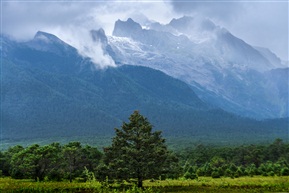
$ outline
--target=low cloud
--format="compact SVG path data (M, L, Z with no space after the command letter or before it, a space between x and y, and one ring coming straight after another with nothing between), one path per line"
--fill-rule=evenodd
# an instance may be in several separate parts
M164 23L168 23L173 18L177 18L186 15L197 15L210 18L218 25L225 27L235 35L241 38L250 44L269 48L282 58L288 60L288 1L268 2L257 1L251 2L245 2L240 0L226 1L219 0L213 1L180 1L176 0L166 1L138 1L134 0L128 1L105 1L95 2L87 1L59 2L46 0L34 2L22 0L23 1L2 2L2 32L7 34L16 39L22 41L33 38L34 34L39 30L54 34L75 47L83 54L87 56L93 56L94 51L98 53L101 46L95 48L95 44L91 45L89 41L88 35L90 30L102 27L108 35L112 34L114 23L117 19L125 20L130 16L137 22L144 23L146 18ZM99 58L103 58L97 62L107 63L108 65L112 64L106 54L102 54ZM96 62L98 58L92 60Z
M65 29L63 28L57 28L59 29L53 31L53 34L57 34L58 37L63 40L67 43L76 48L77 48L80 55L90 58L91 60L95 65L95 69L101 68L112 67L116 67L114 60L109 55L105 53L100 42L96 42L92 39L91 35L87 29L73 26L72 26L67 27L66 25Z
M18 41L26 41L33 38L37 31L43 31L54 34L67 43L78 49L79 53L84 56L91 58L92 62L96 64L97 67L115 66L113 59L102 50L102 46L98 43L92 41L89 31L95 29L104 28L107 34L112 34L114 23L117 19L125 20L129 17L134 16L137 20L140 19L140 15L147 15L152 19L164 21L167 21L170 14L170 4L160 2L152 3L148 3L140 1L128 1L124 2L120 1L93 2L79 1L73 2L51 1L47 0L35 2L24 1L7 1L2 3L2 32L5 34Z
M61 2L57 3L53 2L4 2L2 18L3 33L18 41L26 41L32 39L37 31L44 31L56 35L65 42L78 49L78 51L82 56L91 58L91 61L95 64L97 68L103 68L107 66L115 66L113 59L108 55L104 53L100 44L96 42L93 42L89 32L92 29L99 29L103 24L97 17L99 10L104 10L105 3L101 5L93 3L66 3Z
M228 1L217 0L213 1L186 1L184 2L176 0L171 0L171 4L174 11L180 14L190 15L192 16L196 15L210 18L216 23L226 28L235 35L252 45L265 47L270 49L283 59L288 61L288 1L272 1L270 2L259 0L251 2L249 1L236 0Z
M243 11L244 13L244 6L241 2L237 1L238 0L227 2L221 1L215 0L217 1L206 1L206 0L201 2L199 1L187 1L181 2L176 0L172 0L171 3L172 5L174 10L179 13L193 16L195 15L212 18L223 21L230 22L237 18Z

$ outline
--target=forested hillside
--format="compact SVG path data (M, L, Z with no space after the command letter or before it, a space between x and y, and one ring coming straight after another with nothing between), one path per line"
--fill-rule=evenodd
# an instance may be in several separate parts
M42 32L38 32L33 40L23 43L19 43L3 38L1 83L2 87L1 94L2 129L3 139L8 143L17 139L46 139L56 137L94 136L99 137L111 135L114 127L119 126L133 110L140 110L152 123L156 128L163 131L165 136L180 137L194 137L194 139L208 139L212 142L222 141L227 142L271 141L276 138L285 138L287 134L288 118L258 121L253 119L246 118L235 115L214 107L210 104L203 101L195 94L195 88L186 84L159 71L146 67L124 65L117 67L110 67L103 69L95 68L94 64L87 58L81 57L76 50L53 35Z

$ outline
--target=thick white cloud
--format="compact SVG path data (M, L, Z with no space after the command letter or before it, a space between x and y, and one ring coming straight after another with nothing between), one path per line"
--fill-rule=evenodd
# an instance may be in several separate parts
M113 29L114 23L117 19L125 20L129 17L133 16L146 15L148 18L162 22L168 22L173 16L170 7L172 6L168 3L156 2L128 1L124 2L120 1L92 2L81 1L71 2L59 2L51 1L27 2L23 1L3 2L2 18L3 32L8 34L18 39L23 39L32 38L33 34L40 30L54 30L55 28L75 27L75 28L84 27L88 30L103 27L110 35Z
M247 4L245 13L235 21L227 24L229 30L236 35L251 44L254 45L266 47L270 49L277 54L283 59L288 61L288 41L289 43L288 36L288 2L276 3L262 3L253 3Z
M253 45L267 47L273 51L283 59L288 59L288 2L252 2L235 0L230 2L226 1L179 1L175 0L171 1L138 1L134 0L118 1L85 1L61 2L45 0L36 2L23 0L10 2L6 1L2 2L2 31L19 40L26 40L32 38L35 33L40 30L55 34L65 41L83 50L85 44L89 45L88 31L92 29L104 28L107 34L111 35L114 25L114 23L117 19L126 20L129 16L138 21L145 21L145 16L150 19L158 21L162 23L168 23L172 18L184 15L202 15L213 19L216 23L225 27L235 35L243 39L247 42Z
M181 2L177 0L172 0L171 2L175 11L181 14L194 15L201 15L210 18L220 25L225 27L235 35L252 45L266 47L270 49L283 59L288 60L288 1L284 0L276 1L265 1L259 0L250 2L250 1L235 0L227 1L220 0L210 1L189 1Z
M171 2L175 11L181 13L188 15L194 15L196 14L211 18L218 19L222 21L227 21L225 22L231 21L237 18L244 10L244 4L238 1L217 1L219 0L211 1L184 1L184 2L176 0L172 0Z
M45 31L53 29L61 26L72 25L78 25L85 21L88 15L82 13L90 12L92 8L91 4L81 3L81 6L77 6L80 4L63 3L45 2L3 2L2 15L2 20L3 32L8 34L16 38L24 39L31 38L32 35L39 30Z
M169 3L157 2L128 1L124 2L120 1L93 1L95 2L79 1L69 2L45 1L31 2L23 0L24 1L8 1L2 2L2 32L19 41L25 41L33 38L34 34L38 31L43 31L54 34L66 42L77 48L80 54L90 57L94 63L102 66L114 66L114 63L110 56L104 54L101 46L91 41L89 31L93 29L98 29L101 27L105 29L106 33L112 34L114 23L117 19L125 20L129 17L134 17L141 20L141 16L147 15L152 19L164 22L168 22L172 17Z
M3 8L2 19L3 33L7 34L13 38L20 41L25 41L33 38L34 34L38 31L43 31L54 34L64 41L77 48L80 54L87 57L90 57L92 61L100 67L111 66L115 65L110 56L105 55L100 45L95 42L92 42L89 32L92 29L98 29L103 26L102 19L97 17L107 10L105 3L98 3L76 2L72 3L66 2L3 2Z

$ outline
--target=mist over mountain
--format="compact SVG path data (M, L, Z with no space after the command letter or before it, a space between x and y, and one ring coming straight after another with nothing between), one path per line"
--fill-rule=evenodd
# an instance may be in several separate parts
M131 66L124 66L117 68L95 69L93 64L89 59L81 57L74 49L50 34L38 32L34 39L25 43L20 43L4 40L7 44L7 50L3 51L2 92L2 114L3 136L7 139L41 137L87 135L93 134L104 135L113 134L113 128L120 125L134 110L138 109L149 116L159 127L170 132L181 123L176 121L182 115L177 112L190 112L207 111L213 109L199 99L189 86L182 82L166 75L159 71L143 67ZM59 48L66 48L62 50L65 54L59 54ZM168 115L175 118L166 120ZM170 125L170 129L165 129L165 125ZM41 33L41 41L36 44L39 39ZM52 41L49 37L53 37Z
M131 19L124 21L116 21L113 36L108 37L108 41L115 54L113 57L117 63L122 64L141 65L160 70L173 77L181 80L192 86L198 88L196 91L199 97L215 106L242 116L257 118L257 119L270 118L288 117L288 108L284 109L284 104L288 107L288 101L278 95L279 90L279 86L271 84L271 79L266 76L266 72L273 69L286 67L276 55L267 49L254 47L231 34L228 30L216 25L211 20L189 17L183 17L178 19L173 19L168 25L162 25L158 23L153 23L143 27ZM281 83L288 90L288 81Z
M147 117L156 128L163 131L167 136L187 136L202 139L206 138L225 141L235 141L262 139L267 140L287 136L288 119L288 110L288 70L274 54L263 48L254 48L208 20L196 22L202 26L194 26L194 18L187 17L178 19L174 19L167 25L152 23L145 27L130 19L126 21L116 21L113 36L107 36L103 29L90 31L92 45L100 43L104 54L114 59L116 67L96 68L96 64L88 57L81 55L77 49L67 44L54 35L44 32L37 32L34 38L27 42L16 42L2 35L1 105L3 138L7 140L41 138L60 136L66 137L71 136L112 135L114 127L120 126L134 110L138 110ZM279 118L270 120L258 121L254 118ZM191 28L198 31L190 32Z

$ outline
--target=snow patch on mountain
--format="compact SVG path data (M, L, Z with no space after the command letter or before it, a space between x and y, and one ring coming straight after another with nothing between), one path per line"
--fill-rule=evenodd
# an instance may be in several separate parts
M279 60L271 53L252 46L231 34L228 30L216 25L211 20L189 17L185 17L178 19L173 19L169 24L163 25L154 21L145 28L131 19L124 21L118 20L115 25L113 36L108 37L108 42L115 54L114 60L121 64L128 64L145 66L160 70L173 77L182 80L198 89L200 95L203 99L213 103L227 110L233 111L242 115L257 117L272 117L279 116L284 104L283 99L279 100L278 95L274 93L277 87L268 84L268 80L264 77L263 73L270 70L283 66ZM281 116L287 116L288 112L283 112Z

